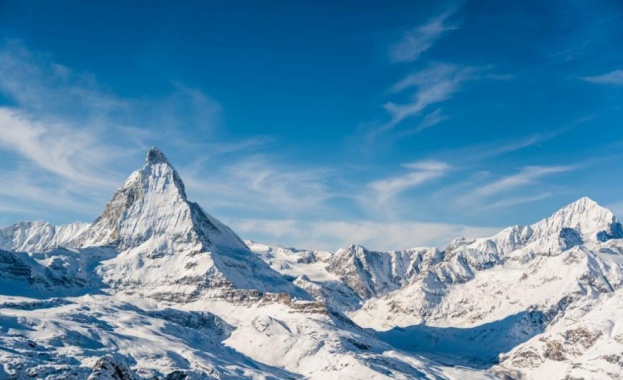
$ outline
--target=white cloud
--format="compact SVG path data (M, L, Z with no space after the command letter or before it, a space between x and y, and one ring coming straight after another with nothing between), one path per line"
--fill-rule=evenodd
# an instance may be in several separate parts
M0 48L0 91L17 104L24 111L50 112L57 115L61 113L70 113L76 116L92 116L105 112L120 112L128 109L134 102L120 99L98 87L92 75L85 73L77 73L66 67L57 63L51 62L49 56L28 50L20 41L8 40Z
M100 186L115 186L116 181L106 169L112 160L118 159L124 155L122 151L111 145L102 144L102 136L95 131L87 128L73 128L65 124L43 123L35 120L30 116L9 108L0 108L0 147L17 153L38 167L46 171L54 173L66 179L83 185Z
M436 41L444 34L449 31L459 28L457 24L449 24L447 21L458 9L453 9L431 19L425 24L417 27L409 31L405 32L401 40L390 48L389 58L394 62L408 62L417 60L422 53L431 48Z
M396 199L396 197L405 191L422 185L428 182L443 176L452 168L444 162L429 160L404 164L403 166L411 171L403 175L377 180L369 183L367 186L373 192L362 198L364 205L375 205L375 209L384 209L388 210L392 208L390 203Z
M445 101L452 97L456 92L460 91L463 83L472 79L476 79L475 73L479 68L437 63L427 67L406 77L390 88L393 93L399 93L410 89L415 88L411 102L404 104L398 104L391 102L385 104L384 107L390 116L390 121L377 130L375 134L391 129L404 120L410 117L418 115L424 110L431 105Z
M436 223L428 223L413 221L389 222L363 221L316 221L253 219L229 220L233 228L241 234L243 238L249 238L268 243L278 243L284 245L294 245L298 248L311 249L320 249L330 251L353 244L360 244L372 249L382 250L403 249L426 246L436 246L442 248L455 237L483 237L490 236L498 232L501 228L479 227L454 224Z
M406 135L413 134L421 132L438 124L444 121L449 119L449 117L443 114L442 109L439 108L426 115L420 123L416 127L409 129L405 130L401 135Z
M518 173L501 178L495 181L476 188L464 195L458 198L459 203L465 205L480 205L486 202L485 206L498 207L506 207L538 200L545 198L542 196L524 196L517 198L498 200L491 203L490 199L512 192L520 188L533 184L539 179L551 175L570 171L576 168L572 166L529 166L521 169Z
M319 213L326 210L325 202L334 196L328 189L326 181L332 170L320 168L305 168L290 166L271 159L268 156L258 154L248 157L236 158L231 157L220 165L212 165L207 172L195 167L190 170L180 170L190 192L200 201L204 200L207 206L239 211L245 209L255 212L288 214L311 213Z
M614 70L612 72L600 75L584 77L583 80L593 83L597 84L616 85L623 85L623 70Z
M503 208L516 206L521 204L530 203L549 198L553 196L553 193L549 192L543 193L531 196L523 196L513 197L496 201L484 207L488 209L497 208Z
M102 209L105 201L111 194L112 189L106 188L85 186L68 181L58 181L52 176L41 171L31 170L23 168L13 171L0 171L0 177L5 185L0 187L0 196L4 202L9 203L11 207L3 206L4 212L16 214L29 214L34 215L38 218L54 218L60 215L70 215L86 220L92 220Z

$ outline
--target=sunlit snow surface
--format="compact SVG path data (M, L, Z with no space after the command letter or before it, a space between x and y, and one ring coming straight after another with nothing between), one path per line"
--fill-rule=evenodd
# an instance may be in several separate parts
M444 248L418 248L378 253L355 245L333 253L294 249L242 240L232 231L186 198L184 186L176 170L156 147L148 153L144 167L132 174L93 223L55 227L43 222L24 222L0 230L0 379L305 379L412 379L416 378L479 379L499 378L556 379L607 379L623 377L623 229L612 213L585 197L532 226L507 228L489 239L456 239Z

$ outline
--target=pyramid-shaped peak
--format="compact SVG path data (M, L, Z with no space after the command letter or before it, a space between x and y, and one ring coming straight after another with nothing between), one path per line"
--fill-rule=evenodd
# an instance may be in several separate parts
M166 164L171 165L170 163L164 154L158 147L154 146L152 146L152 148L148 151L145 162L146 165L161 164Z
M92 246L115 245L123 249L141 247L146 250L176 252L182 250L189 252L197 252L211 249L217 246L244 250L248 249L242 240L226 226L202 210L196 203L190 202L187 198L184 185L181 178L162 152L156 147L152 147L147 154L145 165L131 174L122 186L115 192L102 213L79 239L80 246Z

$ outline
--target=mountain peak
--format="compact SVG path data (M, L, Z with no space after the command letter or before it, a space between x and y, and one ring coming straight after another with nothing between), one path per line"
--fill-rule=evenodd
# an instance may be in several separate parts
M583 222L593 221L596 222L605 222L609 223L616 219L612 211L600 205L595 201L590 198L585 196L571 203L554 213L550 218L561 218L566 219L573 218Z
M80 239L79 244L85 246L117 245L122 249L136 248L140 246L145 251L153 251L173 253L182 250L189 252L197 252L213 249L215 245L244 250L248 249L237 235L217 220L206 213L195 203L188 201L182 180L163 152L154 146L147 153L145 165L140 169L132 173L122 186L113 196L102 213Z
M152 148L148 151L145 162L146 165L158 164L162 163L170 165L170 163L164 154L158 147L154 146L152 146Z
M620 222L612 212L608 209L603 207L589 197L582 197L576 201L562 208L556 212L550 217L530 227L535 231L540 230L551 232L558 231L564 228L570 228L575 230L585 237L591 240L603 241L615 238L623 238L623 229Z
M587 196L585 196L577 200L562 208L561 210L565 210L565 209L577 211L581 212L585 212L594 210L601 211L609 211L601 206L595 201Z

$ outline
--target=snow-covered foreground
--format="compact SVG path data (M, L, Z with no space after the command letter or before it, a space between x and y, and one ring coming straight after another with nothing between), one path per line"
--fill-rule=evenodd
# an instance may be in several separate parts
M182 180L162 153L155 148L149 151L144 167L131 175L93 223L55 227L43 222L24 222L0 230L0 379L329 379L581 379L623 379L623 228L611 212L585 197L532 226L513 226L488 239L455 239L445 249L425 248L377 253L355 245L333 253L293 249L241 240L234 232L187 199Z

